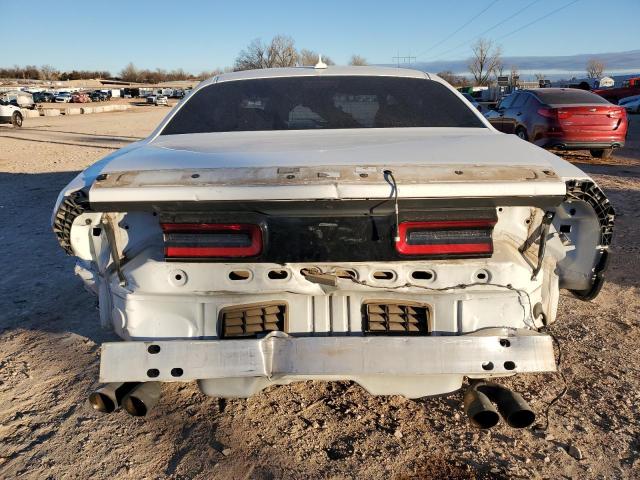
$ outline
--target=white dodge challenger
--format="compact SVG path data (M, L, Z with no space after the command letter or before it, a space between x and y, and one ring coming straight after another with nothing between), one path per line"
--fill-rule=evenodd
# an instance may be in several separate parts
M148 138L113 153L82 172L61 192L53 213L53 229L62 248L78 258L76 272L99 298L100 320L126 341L102 344L100 380L107 384L89 398L96 409L109 412L123 405L130 414L144 415L160 396L159 382L196 381L205 394L224 397L248 397L268 386L302 380L353 380L373 394L419 397L456 391L469 379L464 405L474 425L490 427L502 417L515 428L529 425L535 417L520 395L486 379L523 373L555 371L553 340L543 330L555 320L560 288L588 301L602 286L615 213L601 190L587 174L556 156L514 136L498 133L466 99L437 76L405 69L366 67L314 67L248 71L224 74L203 82L169 114Z

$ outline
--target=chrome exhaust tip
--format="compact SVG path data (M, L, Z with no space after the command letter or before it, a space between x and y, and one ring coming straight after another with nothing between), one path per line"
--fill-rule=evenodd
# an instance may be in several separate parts
M129 392L139 384L138 382L116 382L112 383L109 383L89 395L88 401L95 410L104 413L112 413L120 406L123 399Z
M159 399L161 393L160 382L146 382L138 385L127 394L122 401L122 406L127 412L133 416L144 416L155 406Z

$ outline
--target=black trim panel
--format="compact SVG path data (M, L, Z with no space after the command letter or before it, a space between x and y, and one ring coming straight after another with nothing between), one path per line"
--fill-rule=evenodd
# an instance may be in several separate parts
M263 232L264 243L262 252L259 256L251 258L224 258L224 262L256 262L279 263L304 262L358 262L414 260L438 258L488 258L492 253L462 253L434 255L400 255L395 248L394 238L396 233L395 212L392 205L379 205L364 209L361 201L360 210L350 209L329 214L314 203L307 205L307 210L290 213L284 211L256 212L229 211L223 212L160 212L160 223L246 223L259 225ZM406 204L404 209L400 206L400 221L471 220L489 220L495 223L497 219L496 208L452 209L410 209ZM216 259L181 259L179 261L216 261Z

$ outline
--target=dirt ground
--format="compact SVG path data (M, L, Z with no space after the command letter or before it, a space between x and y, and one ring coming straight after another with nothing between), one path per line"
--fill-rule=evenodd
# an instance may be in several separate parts
M100 329L94 298L85 292L73 272L74 261L58 247L48 222L57 193L78 171L108 153L148 134L169 110L143 106L130 111L83 116L27 119L21 130L0 126L0 242L4 267L0 280L0 478L68 479L75 478L214 478L230 479L315 478L574 478L640 478L640 295L640 116L633 117L627 147L609 161L593 161L586 153L565 156L598 179L618 213L608 282L595 302L581 302L566 294L561 297L559 320L551 329L561 344L563 370L569 392L550 410L548 430L515 430L501 425L487 432L474 429L463 416L460 392L441 398L407 400L400 397L372 397L354 383L309 382L270 388L252 399L223 401L203 396L192 383L164 385L161 402L144 420L119 412L104 416L93 411L85 399L97 384L99 344L117 337ZM559 374L522 375L504 382L524 394L544 424L544 408L564 386Z
M109 100L100 102L76 103L58 103L52 102L38 103L36 107L43 109L59 109L63 110L67 108L94 107L121 104L128 104L134 107L146 106L146 98L133 98L113 97ZM169 106L173 106L180 100L172 98L168 99Z

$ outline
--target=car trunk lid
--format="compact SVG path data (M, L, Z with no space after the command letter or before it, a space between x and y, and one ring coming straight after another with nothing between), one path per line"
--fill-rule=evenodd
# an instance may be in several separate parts
M275 132L237 132L159 137L106 160L89 194L90 203L274 200L361 199L387 199L395 192L399 198L449 198L562 197L565 193L565 184L553 155L514 137L495 133L487 129L410 128L406 129L384 129ZM384 171L392 171L397 191Z
M607 132L616 130L620 125L625 115L624 108L612 105L553 105L552 108L561 128L566 131L578 131Z

